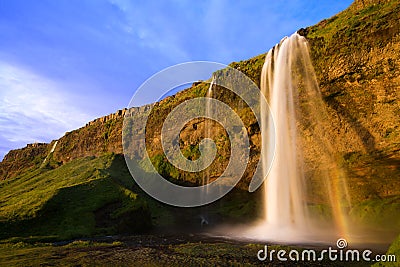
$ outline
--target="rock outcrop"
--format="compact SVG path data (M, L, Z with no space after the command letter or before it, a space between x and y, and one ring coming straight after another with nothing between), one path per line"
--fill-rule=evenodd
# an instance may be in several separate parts
M13 150L6 154L2 162L0 162L0 179L4 179L8 178L13 177L28 169L36 166L42 162L46 157L47 154L50 149L50 145L45 143L34 143L32 144L28 144L25 148Z

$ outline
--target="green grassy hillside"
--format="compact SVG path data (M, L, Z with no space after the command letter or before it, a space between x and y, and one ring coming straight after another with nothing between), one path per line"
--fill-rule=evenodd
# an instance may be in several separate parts
M87 157L74 160L54 169L47 166L43 168L39 165L14 178L0 181L0 239L17 240L63 240L72 238L124 234L134 234L148 232L152 230L183 231L187 229L191 231L201 230L201 215L204 208L176 208L160 203L149 196L136 185L128 170L123 155L105 154L99 157ZM209 220L242 222L255 217L260 209L257 205L261 205L259 194L251 194L239 190L235 190L219 201L208 206Z
M151 222L150 213L146 201L131 190L133 183L120 167L116 165L115 155L109 154L98 158L92 157L83 158L73 161L55 169L38 168L11 179L0 181L0 234L2 238L18 236L24 237L33 236L63 239L81 236L89 236L116 233L139 233L151 229Z

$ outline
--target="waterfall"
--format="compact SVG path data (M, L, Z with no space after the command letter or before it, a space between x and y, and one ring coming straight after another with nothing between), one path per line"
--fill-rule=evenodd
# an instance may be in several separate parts
M268 101L269 108L261 105L261 124L262 146L263 155L273 155L273 162L270 170L266 165L269 159L262 158L264 174L267 178L264 182L264 216L258 224L246 230L242 230L238 235L243 237L291 243L304 242L322 242L335 240L338 236L344 236L343 213L343 201L346 197L346 187L345 178L335 159L334 137L329 134L329 116L322 98L309 53L307 40L296 33L283 39L267 53L261 76L261 91ZM321 192L315 192L325 197L324 203L331 208L333 216L322 224L310 214L307 201L307 185L316 181L320 184ZM314 164L311 168L307 164L308 169L317 170L318 176L311 181L309 176L305 184L305 155L309 160L312 153ZM271 112L273 120L268 120L268 112ZM276 139L270 138L273 134ZM271 152L274 147L275 153ZM307 153L303 153L305 148Z
M306 224L306 215L304 189L304 179L302 169L302 164L297 157L302 154L297 144L296 115L295 111L298 97L297 85L293 83L292 75L293 73L292 65L296 59L299 50L307 49L304 38L295 33L289 38L283 39L280 44L276 46L268 52L262 71L261 84L262 93L267 96L274 121L266 122L262 130L263 140L267 140L270 134L269 129L275 129L275 149L274 161L264 185L265 185L265 222L270 225L286 228L305 228ZM267 147L264 145L263 149L267 149L272 145L267 143Z
M211 107L211 103L210 99L213 98L213 86L215 82L213 77L209 87L206 94L206 99L207 97L206 104L206 117L211 117L213 111ZM201 212L203 213L200 215L201 223L201 227L205 226L209 224L207 207L203 207ZM206 118L205 123L205 128L204 132L205 138L211 138L212 130L212 124L210 120ZM206 168L203 173L202 178L202 185L207 185L210 181L210 168ZM202 197L204 197L208 194L207 187L205 187L202 193Z
M53 153L57 145L58 141L59 140L56 140L52 147L51 151L49 152L52 153Z
M211 117L213 111L212 110L211 105L211 101L210 101L213 97L213 91L214 79L213 77L209 87L207 91L206 98L207 98L206 105L206 115L207 117ZM205 124L205 138L211 138L212 130L212 124L210 120L208 119L206 119ZM207 168L204 173L203 178L202 185L205 185L209 183L210 176L210 172L209 168ZM207 194L207 192L204 193Z
M58 141L59 140L56 140L51 149L46 157L43 161L41 165L41 167L44 167L46 162L46 160L47 162L50 156L54 151L57 145Z

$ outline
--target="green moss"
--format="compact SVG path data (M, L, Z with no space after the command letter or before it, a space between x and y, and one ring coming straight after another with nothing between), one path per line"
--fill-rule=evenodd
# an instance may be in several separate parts
M322 221L331 221L333 217L332 214L332 209L326 204L314 204L312 205L308 205L308 209L312 218L320 219Z
M182 150L182 154L188 159L191 160L195 160L199 158L201 154L199 149L199 145L190 145L188 146Z
M237 62L232 62L229 66L240 71L246 75L248 77L258 86L260 86L260 76L262 68L264 64L266 54L261 54L259 55L254 57L248 60L245 60ZM227 70L221 70L216 73L223 73Z
M399 266L400 256L400 236L398 236L391 245L386 253L386 256L391 257L392 260L390 261L375 263L377 264L371 265L374 267L386 267ZM394 256L396 258L393 258L393 254Z
M391 229L400 229L400 196L393 196L380 199L373 199L365 201L353 207L350 211L350 217L356 224L359 223L365 224L377 228L377 227L388 230Z
M236 189L234 189L227 195L216 203L214 207L214 212L227 220L237 221L244 222L256 221L260 216L263 216L262 212L263 208L262 198L262 194L261 190L256 191L255 193L251 193Z
M116 121L115 119L110 119L112 120L108 120L104 125L104 129L102 135L102 137L104 141L104 151L107 151L107 149L106 147L110 137L112 136L112 131L115 129Z
M165 155L158 154L150 159L153 165L157 172L165 178L171 180L179 180L180 176L180 174L177 168L176 168L169 162L165 156Z

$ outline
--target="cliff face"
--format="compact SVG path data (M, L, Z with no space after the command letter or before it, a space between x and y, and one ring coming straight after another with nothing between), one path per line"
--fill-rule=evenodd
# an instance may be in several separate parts
M57 161L64 163L77 158L88 156L98 156L106 152L122 153L122 147L121 143L122 135L122 122L126 109L120 110L113 114L99 118L86 124L86 126L74 131L68 132L61 138L60 138L54 151L53 158Z
M355 199L366 199L389 196L399 194L400 185L398 181L400 161L399 151L400 147L400 33L400 8L399 1L356 1L350 8L327 20L322 21L318 24L301 31L309 40L314 67L326 105L329 111L331 126L330 131L335 134L335 149L341 156L342 163L346 166L349 183L349 189ZM312 153L306 153L311 158Z
M390 0L355 0L350 7L351 10L354 11L363 9L369 6L384 4L390 2Z
M325 97L326 102L331 111L333 121L337 128L335 129L344 141L338 144L340 151L358 151L368 153L380 150L395 150L400 141L399 131L400 119L399 114L400 106L398 101L400 94L400 26L399 15L400 7L398 1L357 1L351 6L372 2L372 4L361 10L350 8L340 14L307 29L304 33L309 40L314 64L321 89Z
M0 163L0 179L4 179L13 177L31 168L38 167L44 167L48 161L44 161L51 156L52 161L56 164L50 167L54 167L77 158L88 156L98 156L106 152L122 153L121 136L122 121L125 110L120 110L117 112L100 118L88 123L85 127L67 133L57 141L56 147L55 140L48 144L38 143L40 144L30 144L24 148L10 151ZM54 145L54 152L51 151Z
M50 150L50 145L43 143L36 143L32 144L28 144L24 149L11 150L4 158L2 162L0 162L0 179L4 179L12 177L28 169L36 166L41 163L45 159L47 154Z
M400 186L394 178L398 176L400 163L399 151L400 147L400 10L399 1L369 0L356 0L348 9L335 16L309 28L298 31L309 40L311 55L324 102L329 112L329 120L325 128L337 154L337 160L347 171L350 187L355 198L362 200L377 196L386 196L400 193ZM127 110L121 110L116 113L90 122L84 127L66 134L59 139L51 158L60 164L85 156L98 156L106 152L122 153L122 128L123 118ZM173 96L169 97L155 104L147 126L147 142L149 154L152 160L168 178L198 182L202 174L192 175L175 170L165 162L160 140L162 122L173 108L185 100L193 97L206 95L208 84L201 82ZM30 146L23 149L11 151L0 164L0 174L3 179L14 176L25 169L34 167L46 158L53 144ZM237 97L220 88L214 97L227 103L235 109L243 120L250 135L251 154L250 161L244 180L239 186L244 190L259 157L260 145L260 134L258 125ZM198 155L198 141L205 137L205 120L198 119L190 122L181 133L181 148L186 156L195 159ZM216 124L212 134L218 145L219 160L213 163L211 176L217 176L221 174L229 158L229 142L225 142L226 133ZM264 62L264 54L248 60L232 63L231 66L243 72L259 85L262 66ZM302 127L306 146L305 157L309 167L308 174L313 177L312 168L319 168L315 165L322 149L307 141L306 127ZM139 118L141 113L148 112L147 106L132 110Z

